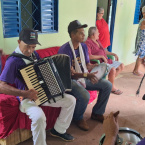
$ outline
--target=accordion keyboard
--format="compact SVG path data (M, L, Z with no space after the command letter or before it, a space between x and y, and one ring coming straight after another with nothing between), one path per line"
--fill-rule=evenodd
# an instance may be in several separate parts
M38 91L38 99L36 100L35 101L36 104L39 105L45 103L47 100L48 102L48 100L47 96L45 92L41 86L38 80L37 74L36 73L33 68L33 65L30 65L21 70L20 71L26 84L29 90L30 89L36 89L34 90Z

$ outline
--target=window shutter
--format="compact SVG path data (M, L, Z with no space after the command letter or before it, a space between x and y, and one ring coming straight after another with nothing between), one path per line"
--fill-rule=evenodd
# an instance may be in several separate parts
M48 32L52 32L56 31L55 24L54 25L55 17L55 12L54 14L55 10L55 6L56 6L54 1L57 1L55 0L41 0L41 29L43 33Z
M139 22L140 8L141 4L141 0L136 0L136 5L134 19L134 24L138 24Z
M2 12L3 28L4 38L14 37L18 36L19 33L21 28L20 17L21 13L20 15L20 4L19 0L2 0L1 3L2 8Z

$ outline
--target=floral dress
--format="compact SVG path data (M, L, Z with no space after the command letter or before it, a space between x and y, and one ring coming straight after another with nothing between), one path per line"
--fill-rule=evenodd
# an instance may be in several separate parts
M144 22L145 19L141 19L139 23L139 25L136 39L135 50L135 56L139 56L139 58L144 58L145 56L145 29L143 30L140 29L140 27L143 20Z

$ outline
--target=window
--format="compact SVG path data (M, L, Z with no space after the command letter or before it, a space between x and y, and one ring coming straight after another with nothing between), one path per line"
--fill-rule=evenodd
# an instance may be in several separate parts
M26 0L28 1L20 0L1 0L2 9L2 13L3 29L4 38L17 37L20 31L24 28L31 28L39 32L40 33L50 33L57 32L58 30L58 0Z
M138 24L140 19L141 19L142 16L140 15L142 14L141 11L141 0L136 0L135 14L134 17L134 24Z

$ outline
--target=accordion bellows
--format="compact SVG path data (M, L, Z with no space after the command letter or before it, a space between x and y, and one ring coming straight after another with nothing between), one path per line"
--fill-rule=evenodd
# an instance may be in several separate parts
M70 65L70 61L69 56L68 56L64 54L60 54L44 58L32 64L27 65L26 67L20 70L22 76L29 90L30 89L36 89L34 90L38 91L38 99L34 102L38 105L40 105L48 101L48 102L52 102L52 99L55 103L57 99L57 98L61 96L63 97L63 94L67 91L71 91L71 78Z

